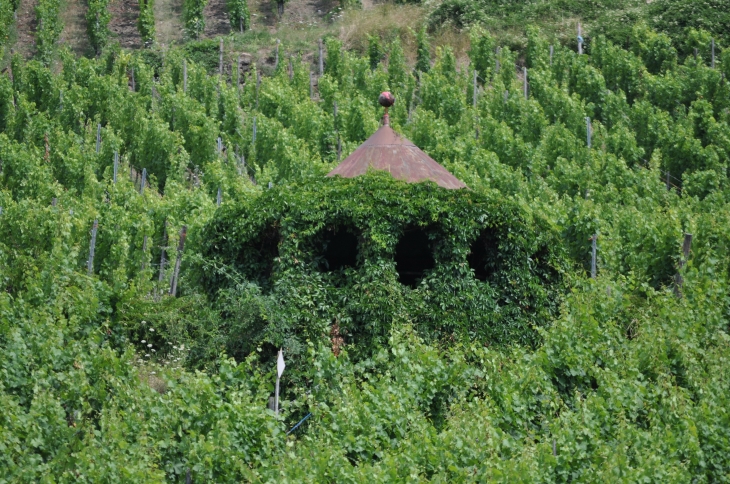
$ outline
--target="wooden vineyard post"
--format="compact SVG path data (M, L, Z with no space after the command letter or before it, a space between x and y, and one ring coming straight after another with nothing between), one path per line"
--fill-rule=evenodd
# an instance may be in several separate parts
M257 68L257 74L256 72L257 77L256 86L256 108L258 111L259 103L259 95L261 80L261 75L259 70Z
M289 80L292 81L293 79L293 66L291 56L290 54L288 61L288 72Z
M253 120L252 140L252 141L254 145L255 145L257 133L257 119L255 116Z
M528 71L526 67L523 67L523 86L524 98L528 100Z
M711 68L715 69L715 42L714 37L711 41Z
M88 275L93 275L93 264L94 260L95 248L96 241L98 229L98 221L99 220L95 219L92 226L91 235L90 247L89 252L89 257L87 261L87 271Z
M474 69L473 74L473 107L476 108L477 104L477 80L478 76L477 71L478 70Z
M505 90L503 96L503 100L505 104L507 103L509 96L509 91L507 90Z
M161 247L161 252L159 273L158 282L162 282L164 280L165 272L165 267L167 263L166 258L166 249L168 238L166 230L167 226L167 221L165 221L163 228L163 235Z
M99 122L97 125L96 144L96 151L97 155L100 151L101 139L101 126Z
M666 176L666 187L668 191L671 190L670 172L667 169Z
M275 58L274 64L274 68L275 72L278 68L279 62L279 56L280 40L276 38Z
M592 128L590 116L585 118L586 126L586 135L587 147L591 149L592 141Z
M318 41L318 49L319 55L318 60L319 76L323 75L324 66L323 51L323 43L321 37Z
M314 100L314 75L310 70L310 86L309 84L310 92L310 99Z
M591 242L591 278L596 280L597 274L597 240L598 234L595 234L590 238Z
M500 64L499 57L501 50L500 46L496 48L495 63L495 74L498 74L500 71Z
M222 155L222 141L221 137L218 137L217 140L217 153L219 157Z
M187 226L183 225L180 233L180 237L177 251L177 255L173 275L171 281L171 285L169 294L174 297L176 296L177 287L180 267L184 245L186 237L187 230Z
M113 183L115 184L117 183L117 179L119 163L119 153L115 151L114 153L113 170Z
M682 296L681 290L683 285L683 278L681 272L688 260L690 255L691 246L693 235L685 232L683 241L682 252L682 257L679 262L677 266L677 272L675 275L675 286L674 291L677 298Z
M554 47L555 46L551 45L549 47L549 64L551 67L553 63Z
M144 195L144 192L146 184L147 172L146 168L143 168L141 180L140 185L140 195Z
M338 109L337 103L338 102L334 101L333 106L333 112L334 126L337 136L337 159L339 163L341 156L341 140L338 127L337 121Z
M134 68L131 68L131 74L132 92L136 92L136 88L135 77Z
M141 270L144 271L146 267L146 254L147 250L148 236L144 234L143 241L143 245L142 249L143 253L143 260L141 266Z
M241 58L240 54L237 58L237 65L236 63L237 69L237 90L241 91L240 90L240 64Z
M222 202L222 189L219 187L217 191L217 197L216 202L217 206L220 206Z
M578 53L579 55L583 54L583 39L582 34L581 23L578 23L577 27L577 31Z
M187 64L186 59L183 59L183 92L187 92Z
M59 93L59 111L63 111L63 90L60 90Z
M222 76L223 74L223 63L224 43L223 38L220 38L219 51L219 76L223 77Z

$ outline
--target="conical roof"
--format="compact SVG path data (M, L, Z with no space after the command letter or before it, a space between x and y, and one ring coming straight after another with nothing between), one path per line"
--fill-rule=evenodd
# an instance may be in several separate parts
M383 118L384 123L378 130L326 176L339 175L348 178L353 178L366 173L369 168L387 171L395 178L411 183L415 183L427 180L431 180L443 188L452 189L466 188L465 184L454 176L410 141L396 133L389 125L387 113Z

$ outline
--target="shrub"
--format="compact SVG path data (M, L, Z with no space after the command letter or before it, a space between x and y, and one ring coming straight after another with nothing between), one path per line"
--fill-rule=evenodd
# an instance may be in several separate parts
M108 9L109 5L109 0L89 0L86 16L87 30L90 42L95 51L98 56L108 40L109 30L108 25L111 18L111 15Z
M237 29L242 33L250 28L250 15L247 0L228 0L226 6L227 4L228 13L232 28Z
M140 0L139 3L140 12L137 23L138 30L144 44L148 46L154 43L155 39L155 29L154 6L154 0Z
M208 0L183 0L183 17L186 34L193 39L198 39L203 32L205 27L204 10L207 4Z
M60 18L60 0L39 0L36 9L37 26L36 33L36 45L39 58L45 63L49 63L51 59L56 43L63 29L63 24Z

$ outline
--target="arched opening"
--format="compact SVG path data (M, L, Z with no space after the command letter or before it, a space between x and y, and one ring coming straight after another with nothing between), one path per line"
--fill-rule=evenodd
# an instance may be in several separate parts
M432 244L426 231L422 228L412 228L406 230L396 246L395 257L396 268L399 278L399 282L410 287L415 288L423 277L426 271L433 269L435 263Z
M351 227L341 227L327 231L324 238L323 254L319 264L320 270L328 272L336 271L348 267L356 267L357 263L358 245L358 241L357 230Z
M475 278L481 281L485 281L496 271L497 259L497 241L493 230L489 229L485 229L479 235L475 241L471 244L468 259L469 266L474 272Z
M275 261L279 256L279 246L280 236L278 228L271 226L264 229L260 234L245 245L239 257L239 266L244 274L251 280L255 281L262 285L267 285L272 275Z

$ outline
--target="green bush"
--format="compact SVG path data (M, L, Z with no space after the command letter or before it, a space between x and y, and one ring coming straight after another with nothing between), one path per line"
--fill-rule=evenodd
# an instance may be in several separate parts
M47 65L50 61L55 49L55 45L63 29L63 24L60 18L60 0L40 0L35 9L37 22L36 37L36 45L39 58Z
M137 27L144 44L148 46L153 44L155 40L155 30L154 7L154 0L141 0L139 3L140 13L137 22Z
M6 44L9 38L11 26L14 21L13 16L13 10L11 4L5 1L0 7L0 55L2 54Z
M242 33L250 28L250 15L247 0L227 0L227 9L230 22L233 29L238 29L238 31Z
M204 10L208 0L183 0L183 19L185 31L188 37L192 39L198 39L204 30L205 26Z
M658 30L667 33L675 42L675 46L680 47L679 43L689 29L704 30L714 36L717 42L728 43L728 32L730 32L730 3L726 0L656 0L649 5L649 16L652 26Z
M109 0L89 0L86 16L87 26L87 31L91 45L98 56L107 43L109 32L108 24L111 19L111 15L109 11Z
M260 334L262 339L249 341L249 345L281 345L285 340L289 348L303 348L306 339L317 339L334 319L364 352L371 345L384 342L393 323L408 314L420 321L418 329L423 335L437 339L451 337L503 343L536 344L535 327L541 326L558 310L562 285L559 274L566 270L566 261L551 241L556 237L533 215L528 216L507 202L465 190L444 190L429 184L412 185L394 181L387 174L349 179L306 180L303 184L270 191L256 203L220 213L208 228L207 258L215 261L215 266L230 264L230 270L258 283L276 300L291 301L281 313L268 314L275 323L261 330L248 329L248 334ZM407 229L423 226L432 242L437 266L412 290L399 284L393 259L396 245ZM339 230L352 230L359 235L357 267L330 272L319 269L329 233ZM473 269L481 274L486 270L478 265L471 269L465 258L481 235L499 252L479 263L487 264L485 283L473 278ZM210 273L207 284L212 295L229 284L219 273ZM261 243L279 251L277 257L259 249ZM264 213L268 216L246 220L243 213Z

